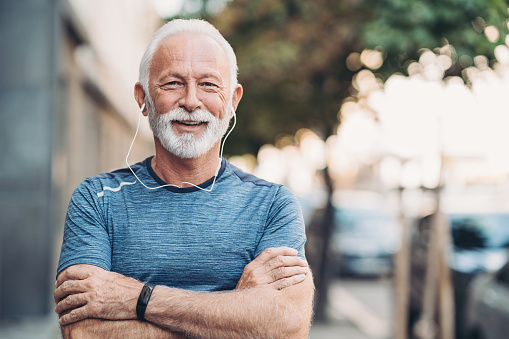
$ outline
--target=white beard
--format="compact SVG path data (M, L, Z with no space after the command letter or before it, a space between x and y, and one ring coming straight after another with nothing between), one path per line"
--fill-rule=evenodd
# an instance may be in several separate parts
M216 118L208 110L198 109L190 113L182 108L177 108L164 114L158 115L153 108L153 105L148 105L148 115L150 126L153 132L154 136L158 138L164 148L178 157L187 159L196 158L208 152L222 137L227 131L229 124L229 119L226 114L223 119ZM180 135L176 135L172 126L172 121L183 121L190 120L198 122L206 122L207 126L201 137L197 137L192 133L184 133Z

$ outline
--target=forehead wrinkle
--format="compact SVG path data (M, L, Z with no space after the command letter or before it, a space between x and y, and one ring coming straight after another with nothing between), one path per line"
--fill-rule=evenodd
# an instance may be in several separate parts
M190 66L195 64L200 65L210 63L211 65L210 69L204 73L211 75L218 73L216 77L223 81L229 81L229 65L226 53L220 45L213 39L205 35L192 33L181 33L166 38L159 45L155 53L155 60L163 58L171 64L172 61L180 62L184 63L189 62L188 66L189 70L193 67ZM151 65L151 75L165 63L162 59ZM160 70L159 75L164 74L164 70Z

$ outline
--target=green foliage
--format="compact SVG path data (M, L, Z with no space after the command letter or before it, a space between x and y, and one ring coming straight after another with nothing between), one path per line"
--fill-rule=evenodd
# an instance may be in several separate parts
M454 46L459 55L468 55L472 57L476 55L485 55L492 58L495 44L488 41L482 31L476 32L472 24L476 19L498 28L501 33L499 43L503 43L506 35L507 3L502 0L424 0L416 1L394 0L370 0L365 2L368 7L372 8L370 20L366 22L362 30L363 44L369 48L380 46L386 51L386 61L383 68L379 72L386 76L397 70L401 70L401 55L416 59L421 48L431 49L442 46L444 38Z
M239 80L245 90L238 112L238 128L230 137L225 150L227 154L255 153L263 143L273 143L276 136L281 133L293 134L301 127L310 127L325 137L331 134L338 123L337 113L343 100L354 93L350 82L356 70L349 70L346 66L346 59L351 52L361 52L366 48L381 48L384 52L385 60L383 66L376 71L378 77L385 79L395 72L405 72L405 62L411 59L417 59L422 48L434 49L448 42L454 46L458 55L485 55L492 59L494 47L505 40L508 3L503 0L278 0L234 0L216 17L208 18L229 40L237 54L240 73ZM498 43L489 43L482 31L484 25L495 25L501 33ZM459 75L461 70L457 64L449 73Z

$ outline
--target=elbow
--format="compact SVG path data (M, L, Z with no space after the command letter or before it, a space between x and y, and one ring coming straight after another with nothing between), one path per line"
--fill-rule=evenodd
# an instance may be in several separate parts
M304 289L295 297L294 302L281 304L279 309L283 311L280 318L282 321L282 327L281 325L282 332L275 337L280 338L289 338L306 339L308 337L313 315L313 306L314 286L311 279L309 279L304 283L308 287Z
M279 338L289 338L304 339L308 338L309 331L311 323L311 315L306 311L302 311L296 309L290 312L287 312L283 318L283 325L281 329L282 331L276 336Z
M300 303L283 305L280 304L280 308L281 313L279 314L280 326L277 326L278 333L273 336L277 338L289 338L304 339L308 338L310 328L312 319L312 298L303 298Z

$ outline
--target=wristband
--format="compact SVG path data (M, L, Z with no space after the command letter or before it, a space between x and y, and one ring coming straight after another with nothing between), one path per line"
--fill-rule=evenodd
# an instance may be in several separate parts
M154 287L155 287L155 284L147 283L143 286L137 302L136 311L138 319L143 321L145 319L144 315Z

